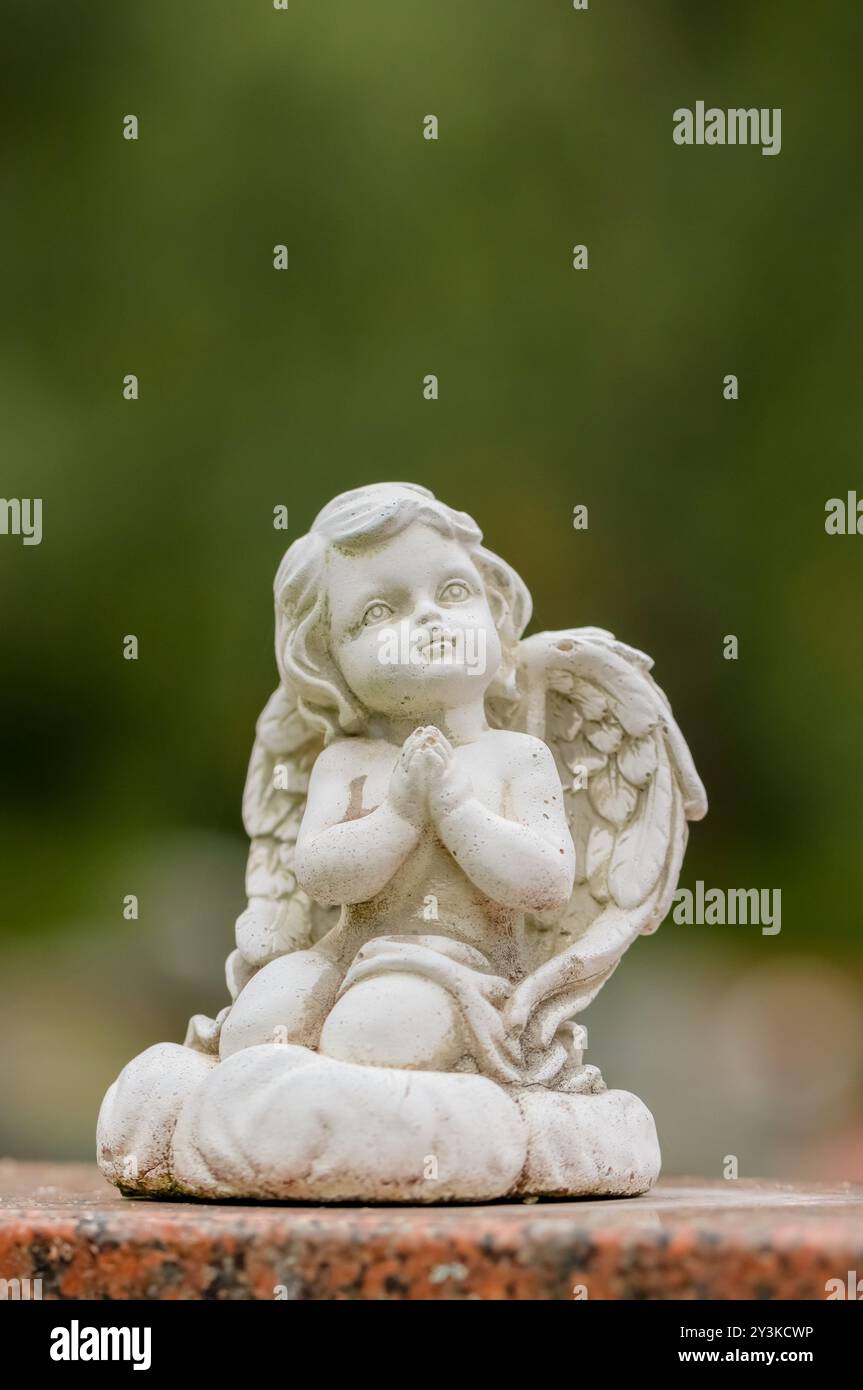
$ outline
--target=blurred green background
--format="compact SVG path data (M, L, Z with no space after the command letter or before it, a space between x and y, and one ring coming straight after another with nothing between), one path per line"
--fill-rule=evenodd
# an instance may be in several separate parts
M565 0L295 0L281 13L267 0L92 0L85 4L2 0L7 73L2 93L2 493L44 499L44 541L36 548L0 535L4 1066L0 1151L19 1156L90 1157L100 1095L126 1059L227 1001L221 971L244 894L240 797L256 718L273 686L271 580L283 549L338 490L389 477L421 482L480 521L488 544L518 568L535 596L534 629L598 623L651 653L710 793L710 816L693 830L681 885L782 889L782 930L674 925L639 943L587 1016L591 1059L655 1110L668 1170L718 1175L732 1153L741 1173L863 1178L863 1031L860 610L863 538L826 536L824 502L863 484L860 462L861 5L675 0L592 0L585 14ZM700 99L717 106L782 107L782 152L674 146L671 113ZM588 244L590 270L572 270L573 244ZM272 529L275 505L289 506L290 535ZM572 531L574 504L589 506L589 531ZM423 400L424 374L440 376L440 400ZM123 919L124 894L140 896L140 920ZM739 375L740 400L723 400L723 376ZM274 244L288 244L290 270L273 270ZM140 400L122 399L125 374L140 377ZM139 636L140 660L122 660L126 633ZM723 660L723 636L738 635L739 661ZM121 138L127 113L141 122L137 143ZM437 143L421 138L427 113L441 122Z

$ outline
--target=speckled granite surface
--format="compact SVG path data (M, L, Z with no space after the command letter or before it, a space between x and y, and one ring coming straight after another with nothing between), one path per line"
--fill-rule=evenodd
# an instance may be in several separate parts
M795 1186L753 1181L662 1180L651 1195L633 1199L427 1208L224 1204L130 1200L119 1195L88 1165L17 1164L0 1161L0 1279L41 1278L43 1298L88 1299L564 1299L825 1299L825 1281L863 1270L863 1186Z

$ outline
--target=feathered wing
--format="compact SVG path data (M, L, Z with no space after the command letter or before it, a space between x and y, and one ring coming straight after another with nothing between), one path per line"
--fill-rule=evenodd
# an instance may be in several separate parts
M585 1008L612 973L626 949L639 934L654 931L670 909L688 835L687 821L701 819L707 808L705 792L664 693L650 675L651 659L598 628L583 628L532 636L519 644L519 684L522 700L513 723L549 744L561 775L577 863L574 895L563 911L527 921L537 968L517 988L510 1003L509 1024L518 1034L527 1026L526 1043L546 1048L559 1025Z
M292 690L280 683L259 717L243 797L243 822L251 842L246 874L248 905L236 922L236 948L226 960L226 979L233 1000L252 976L265 964L283 954L308 946L332 925L339 912L313 903L298 885L293 870L296 840L305 808L311 767L323 747L323 736L305 720ZM198 1014L190 1022L185 1043L206 1051L215 1050L226 1009L214 1020Z

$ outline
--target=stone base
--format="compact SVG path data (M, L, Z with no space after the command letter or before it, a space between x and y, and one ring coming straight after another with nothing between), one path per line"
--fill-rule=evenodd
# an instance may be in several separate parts
M628 1196L647 1192L659 1175L660 1157L653 1118L640 1099L622 1090L577 1095L538 1088L505 1088L480 1075L375 1068L334 1061L298 1046L267 1044L244 1049L221 1062L167 1042L148 1049L125 1068L104 1099L98 1126L98 1159L105 1176L127 1193L278 1200L436 1203L450 1201L486 1201L509 1196Z
M0 1161L0 1267L6 1280L41 1280L36 1298L100 1300L565 1300L773 1300L847 1298L848 1271L859 1271L863 1239L863 1188L853 1185L795 1185L749 1180L661 1179L651 1193L639 1198L541 1202L512 1201L478 1206L390 1207L271 1205L125 1199L109 1187L93 1165L18 1164Z

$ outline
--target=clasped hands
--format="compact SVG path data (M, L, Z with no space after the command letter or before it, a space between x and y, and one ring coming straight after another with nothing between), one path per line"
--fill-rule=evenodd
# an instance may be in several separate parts
M446 737L434 725L417 728L405 741L390 778L388 800L398 815L417 829L422 829L429 821L438 826L442 820L465 804L473 795L473 787L469 777L456 758L454 749Z

